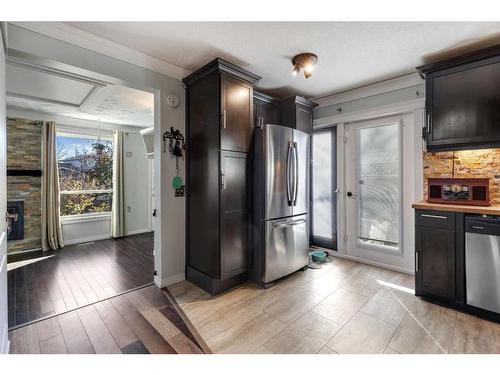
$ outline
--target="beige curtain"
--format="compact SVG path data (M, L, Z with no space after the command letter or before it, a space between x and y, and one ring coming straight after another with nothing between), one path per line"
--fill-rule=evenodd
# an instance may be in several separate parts
M56 250L64 247L60 222L59 180L58 179L58 167L56 153L56 124L53 122L44 122L42 133L42 216L42 248L45 252L49 249Z
M122 131L116 130L113 135L113 187L112 210L112 237L121 237L125 234L124 191L124 185L123 178L124 180L123 165L123 143L124 135Z

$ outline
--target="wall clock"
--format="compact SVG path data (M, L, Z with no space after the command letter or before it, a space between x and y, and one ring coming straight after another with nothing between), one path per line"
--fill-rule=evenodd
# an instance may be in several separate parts
M179 100L177 96L173 94L169 94L171 95L168 95L166 99L167 99L167 104L171 107L177 107L179 104Z

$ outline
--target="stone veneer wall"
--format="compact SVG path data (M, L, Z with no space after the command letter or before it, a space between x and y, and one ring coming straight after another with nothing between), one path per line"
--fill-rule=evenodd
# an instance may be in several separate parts
M7 176L7 199L10 201L16 201L20 200L24 201L24 240L8 241L8 251L10 252L41 248L41 177L19 176ZM7 168L12 169L41 170L41 146L42 126L42 122L20 119L8 119L7 124Z
M453 165L454 158L454 177L470 178L474 177L478 178L481 177L490 178L490 201L495 204L500 204L500 149L483 149L481 150L474 150L447 152L424 153L423 166L424 164L424 198L427 198L427 179L433 177L452 177Z

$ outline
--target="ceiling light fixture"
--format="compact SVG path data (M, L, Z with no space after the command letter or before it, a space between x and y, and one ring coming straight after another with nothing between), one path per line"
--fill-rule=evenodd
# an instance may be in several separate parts
M292 73L295 77L299 73L301 69L303 69L305 78L309 78L312 74L314 67L318 60L318 55L311 53L303 53L297 55L293 57L292 62L293 68Z

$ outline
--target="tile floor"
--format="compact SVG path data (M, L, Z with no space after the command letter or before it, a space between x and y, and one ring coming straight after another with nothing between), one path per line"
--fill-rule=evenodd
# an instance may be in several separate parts
M320 269L300 271L278 282L266 291L248 283L214 298L187 281L171 286L169 290L206 343L214 353L319 353L323 354L372 353L500 353L500 325L425 301L413 295L414 281L412 276L334 257Z

